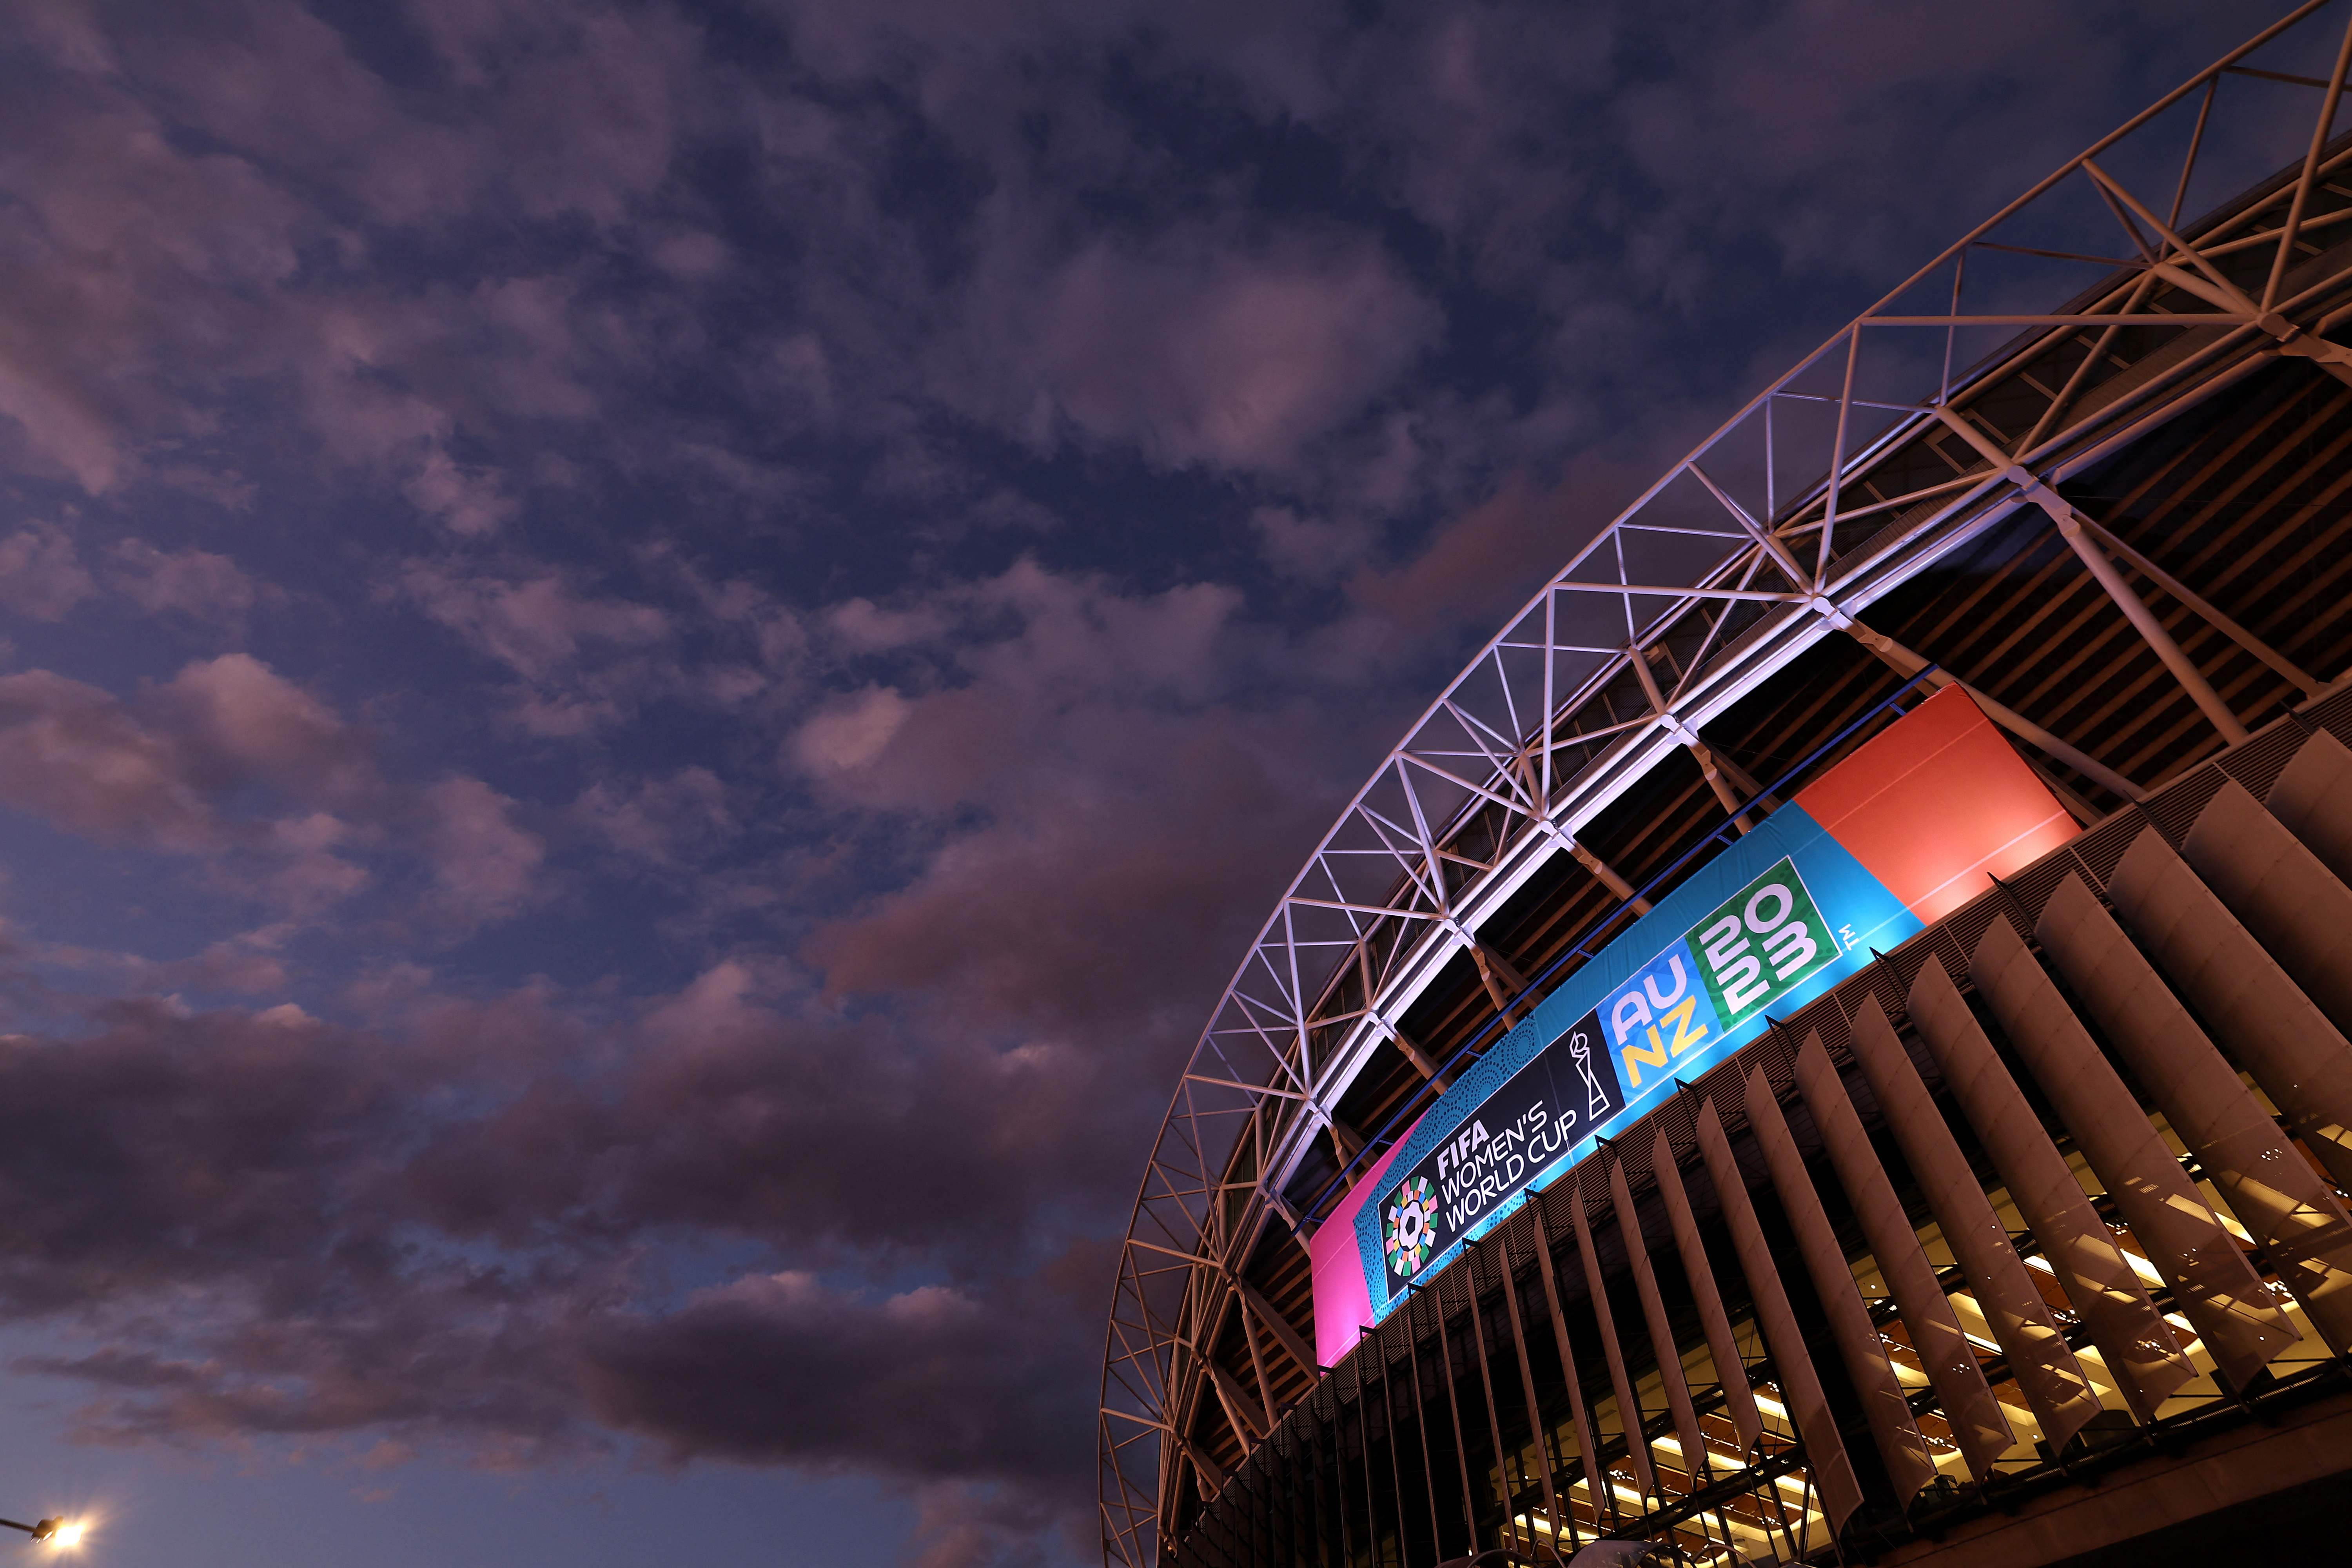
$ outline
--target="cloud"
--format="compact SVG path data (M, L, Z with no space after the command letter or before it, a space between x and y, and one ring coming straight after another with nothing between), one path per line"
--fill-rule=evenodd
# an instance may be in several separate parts
M35 521L0 541L0 603L15 613L42 621L58 621L97 590L90 574L81 566L73 541L53 524Z
M194 773L216 794L231 793L249 781L269 784L294 800L348 803L375 787L374 767L362 741L327 704L248 654L234 653L187 665L173 679L149 692L141 704L171 728Z
M228 992L257 995L283 994L289 985L290 973L282 951L292 926L284 922L239 933L210 943L195 958L174 966L167 983L192 986L208 992Z
M538 893L540 868L547 852L541 839L518 824L517 803L475 777L452 777L428 787L423 795L436 910L463 927L512 916Z
M1024 1489L972 1482L933 1482L918 1489L912 1568L1038 1568L1059 1556L1052 1549L1055 1541L1073 1556L1082 1556L1100 1517L1095 1510L1062 1507Z
M68 476L90 495L112 490L135 466L141 436L176 424L158 376L131 374L186 350L219 349L236 324L253 324L252 291L266 293L293 271L295 248L310 226L299 206L238 157L176 149L153 113L98 76L77 79L68 74L14 72L0 116L0 184L13 198L0 219L0 253L8 254L18 310L0 376L0 416L13 422L24 458ZM51 35L79 40L67 58L85 67L102 65L89 29L75 26Z
M1555 489L1538 489L1520 479L1450 521L1420 552L1401 563L1368 563L1350 574L1346 586L1351 602L1382 626L1420 640L1454 629L1496 628L1596 532L1614 509L1617 494L1632 488L1610 463L1596 461L1579 465L1577 472Z
M810 1272L788 1271L743 1279L695 1293L682 1306L657 1318L611 1316L590 1328L583 1350L590 1406L609 1425L654 1436L677 1457L718 1455L740 1460L842 1464L898 1476L1021 1481L1053 1494L1074 1490L1067 1479L1084 1471L1093 1434L1076 1415L1069 1373L1093 1335L1061 1302L1035 1311L1018 1298L987 1302L958 1288L934 1284L877 1298L829 1289Z
M460 467L444 448L429 445L423 452L403 491L417 508L443 522L451 531L461 536L478 537L492 533L519 510L517 504L503 489L496 476Z
M440 926L462 931L514 916L544 893L545 841L523 824L520 804L472 775L452 774L425 784L385 778L368 739L321 700L248 654L234 653L191 664L128 700L43 669L0 677L0 804L98 843L205 858L225 884L248 897L261 892L289 913L316 914L368 887L373 874L354 855L381 858L388 848L414 853L430 878L425 907Z
M110 580L115 588L148 615L174 614L196 622L237 627L263 594L257 582L226 555L192 547L168 552L142 540L123 540L110 552Z
M1119 1110L1095 1099L1102 1061L1095 1051L1012 1048L1001 1029L949 1040L883 1020L851 1025L767 989L766 964L740 959L720 963L644 1016L638 1043L603 1074L578 1079L552 1074L481 1119L447 1125L418 1154L408 1178L416 1199L444 1230L521 1246L551 1233L615 1238L662 1227L709 1228L773 1238L808 1267L871 1255L991 1273L1034 1244L1025 1233L1045 1205L1091 1202L1120 1135Z
M911 706L904 695L889 687L869 686L820 710L802 724L787 744L795 763L819 777L858 772L875 762L905 723Z
M1279 574L1312 584L1326 584L1343 575L1365 556L1370 546L1370 530L1362 520L1338 520L1304 517L1289 507L1265 506L1254 510L1250 520L1268 563Z
M708 768L690 765L665 778L644 779L633 787L602 780L584 790L573 808L589 830L625 855L654 867L673 868L694 859L740 833L741 826L730 805L727 784Z
M457 632L478 649L529 679L544 680L562 672L590 646L642 647L661 641L668 633L668 618L653 606L584 595L552 573L517 580L464 574L425 563L414 563L404 574L402 588L429 616Z
M229 1280L253 1268L317 1257L331 1247L338 1225L362 1220L396 1121L394 1070L329 1030L258 1026L235 1014L180 1017L155 1007L126 1007L98 1035L70 1041L13 1037L0 1046L0 1079L27 1118L23 1134L0 1162L6 1258L0 1262L0 1298L16 1316L106 1301L146 1290Z
M682 669L659 655L675 633L672 616L656 605L588 592L564 574L544 571L519 575L466 570L453 563L413 561L405 564L392 592L453 632L474 651L506 667L519 680L511 712L523 731L541 736L579 736L624 720L646 699L688 683Z
M791 735L784 757L815 789L854 859L896 874L812 927L802 951L831 995L849 1004L888 998L966 1028L999 1028L1045 1046L1119 1037L1139 1059L1163 1061L1192 1035L1265 908L1338 805L1360 740L1346 737L1384 701L1363 688L1364 665L1304 693L1292 644L1248 615L1238 594L1209 583L1134 594L1104 580L1022 564L997 577L880 607L896 624L929 628L888 652L902 667L898 686L867 683L841 691ZM820 649L850 671L864 668L852 646Z
M1082 1198L1106 1178L1097 1128L1075 1060L927 1061L883 1032L858 1048L770 1007L741 968L715 971L641 1020L593 1039L530 998L429 1009L409 1039L337 1029L285 1005L251 1014L118 1005L89 1035L0 1039L0 1086L27 1126L0 1154L0 1319L78 1323L67 1344L15 1363L79 1384L83 1434L114 1443L287 1435L386 1436L515 1464L636 1435L669 1456L872 1469L909 1481L1007 1485L1061 1511L1079 1503L1094 1306L1109 1258L1098 1245L1046 1256L1023 1278L1003 1278L1002 1249L1044 1209ZM751 1242L776 1262L724 1284L673 1294L647 1245L695 1237ZM904 1260L951 1277L881 1291L828 1283L814 1264L896 1236Z
M1042 447L1071 436L1087 444L1132 446L1159 465L1270 473L1290 470L1306 447L1380 398L1433 341L1443 324L1440 312L1379 249L1352 236L1287 235L1255 243L1239 234L1193 226L1176 229L1140 246L1105 237L1038 275L1027 258L1007 251L974 284L964 362L952 372L972 406Z
M0 450L94 497L175 468L191 443L215 449L236 440L398 487L417 509L462 539L504 528L520 505L513 471L479 457L482 436L518 417L589 421L606 412L599 366L643 352L615 310L567 318L568 278L491 275L477 288L421 289L371 269L379 243L444 244L478 220L624 230L661 188L694 125L730 96L726 76L703 69L699 31L667 7L417 5L409 18L437 57L437 90L386 80L331 23L297 9L236 0L132 26L103 8L44 0L29 49L12 57L0 107L0 246L20 308L0 363ZM696 247L672 227L665 254L684 288L709 276L688 263Z
M104 843L130 843L186 854L215 847L225 837L213 803L197 785L174 739L153 731L108 692L45 670L0 676L0 803Z
M168 552L139 538L119 540L92 568L85 565L73 538L55 524L35 521L0 540L0 605L36 621L55 622L111 593L147 616L170 615L196 623L236 629L257 603L271 595L226 555L191 547Z
M1080 757L1038 758L964 787L992 800L991 821L952 836L928 857L911 882L818 928L809 948L835 994L929 996L943 1012L1017 1025L1062 1039L1115 1028L1159 1061L1194 1030L1233 962L1334 805L1326 792L1336 780L1308 739L1324 729L1313 713L1291 710L1259 720L1160 720L1119 715L1105 708L1066 721L1065 744L1083 747Z

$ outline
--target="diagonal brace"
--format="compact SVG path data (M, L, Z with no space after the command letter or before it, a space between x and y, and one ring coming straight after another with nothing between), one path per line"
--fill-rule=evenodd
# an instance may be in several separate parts
M2146 604L2126 582L2119 569L2087 532L2077 510L2053 489L2014 462L1981 431L1946 405L1936 409L1938 418L1988 459L2025 499L2037 504L2052 518L2063 538L2228 743L2234 745L2250 738L2247 730Z

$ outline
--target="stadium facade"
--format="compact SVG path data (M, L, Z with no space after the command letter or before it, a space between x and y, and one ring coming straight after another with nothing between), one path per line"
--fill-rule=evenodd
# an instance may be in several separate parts
M2333 135L2352 46L2344 6L2296 10L1999 213L1790 371L1603 529L1454 680L1316 848L1248 953L1177 1085L1124 1245L1107 1351L1098 1449L1108 1563L1425 1568L1454 1559L2047 1565L2343 1551L2352 1476L2352 353L2330 335L2352 317L2352 137Z

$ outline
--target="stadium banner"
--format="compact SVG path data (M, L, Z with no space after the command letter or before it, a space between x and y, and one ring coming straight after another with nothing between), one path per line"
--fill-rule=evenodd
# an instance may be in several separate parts
M1528 1199L1651 1110L1676 1082L1704 1071L1867 963L2077 832L2076 824L1960 688L1951 687L1926 700L1719 853L1574 973L1473 1065L1360 1179L1310 1240L1318 1358L1328 1367L1352 1348L1362 1327L1376 1323Z

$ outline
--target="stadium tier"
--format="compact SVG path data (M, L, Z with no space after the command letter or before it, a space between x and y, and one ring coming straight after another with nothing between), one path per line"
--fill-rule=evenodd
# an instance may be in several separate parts
M1108 1338L1098 1450L1106 1562L1130 1568L1434 1568L1442 1563L1916 1563L2012 1568L2340 1553L2352 1458L2352 136L2332 136L2352 45L2342 10L2307 5L2201 73L1968 235L1769 387L1582 547L1434 702L1311 854L1240 965L1177 1084L1125 1241Z

